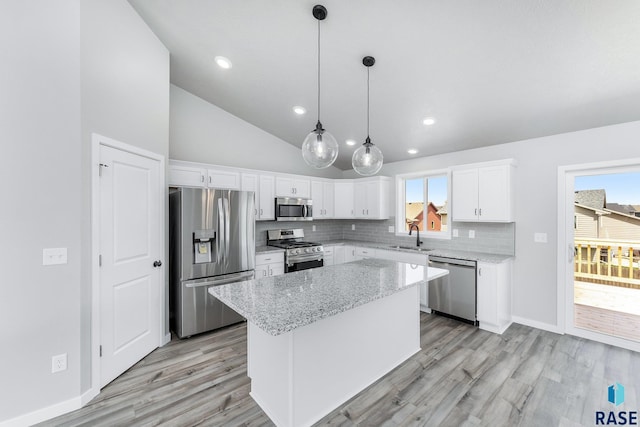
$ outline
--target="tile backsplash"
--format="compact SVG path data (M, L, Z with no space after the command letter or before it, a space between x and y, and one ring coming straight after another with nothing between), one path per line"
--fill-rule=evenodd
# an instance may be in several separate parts
M256 221L256 246L266 245L267 235L267 230L281 228L303 228L305 235L305 240L318 241L338 240L342 239L380 243L391 245L415 245L416 238L415 233L411 236L405 235L398 236L388 231L390 226L395 226L395 217L387 220L316 220L308 222L290 222ZM458 230L458 237L453 237L449 240L428 238L421 235L422 247L433 249L445 249L471 251L507 255L515 255L515 223L477 223L453 222L451 227ZM468 238L470 229L475 232L475 238ZM351 226L355 224L355 231Z

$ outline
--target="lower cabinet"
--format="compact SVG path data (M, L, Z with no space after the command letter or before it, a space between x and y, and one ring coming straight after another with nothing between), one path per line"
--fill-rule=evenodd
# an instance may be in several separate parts
M326 266L335 265L335 247L337 246L331 245L323 245L323 265Z
M355 261L361 259L356 256L356 247L347 245L344 246L344 262L350 262Z
M256 254L256 261L254 278L257 279L284 274L284 252L268 252L270 253Z
M501 263L497 263L477 262L477 318L480 328L495 333L501 334L508 328L511 323L511 284L512 260L507 260Z

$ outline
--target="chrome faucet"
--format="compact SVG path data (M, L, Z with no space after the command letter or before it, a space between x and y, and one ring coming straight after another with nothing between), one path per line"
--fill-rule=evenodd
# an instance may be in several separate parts
M419 226L413 223L412 223L409 228L409 235L413 234L412 233L414 226L417 232L416 245L418 248L424 242L420 241L419 228Z

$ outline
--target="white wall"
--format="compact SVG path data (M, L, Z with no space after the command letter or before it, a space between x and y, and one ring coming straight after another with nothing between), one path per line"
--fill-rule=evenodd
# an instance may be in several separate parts
M80 391L80 267L81 237L79 224L81 220L80 53L80 0L61 0L54 2L47 0L13 0L1 2L0 10L0 50L3 64L0 73L0 181L4 185L0 213L0 289L0 323L2 342L0 354L0 421L77 396ZM42 248L63 247L68 249L67 265L42 266ZM68 353L69 370L51 375L51 355Z
M3 344L0 359L0 422L13 419L15 425L25 425L73 408L90 386L90 317L91 291L89 254L90 244L90 133L95 132L168 156L169 90L169 53L125 0L9 0L0 5L0 50L4 59L0 77L0 174L4 187L3 202L0 206L0 262L1 279L0 318ZM55 266L42 266L42 248L67 247L68 264ZM68 370L51 375L51 356L62 353L68 354Z
M533 324L553 328L557 326L557 261L556 256L557 226L557 178L558 166L640 157L640 121L498 145L479 149L469 150L387 164L383 166L380 175L391 176L404 173L443 168L454 165L511 158L518 162L515 181L516 197L516 257L514 267L513 314ZM542 244L533 242L534 231L548 233L548 244ZM343 177L355 177L353 171L345 171ZM390 199L395 200L395 193Z
M81 0L82 142L83 188L83 217L82 304L81 322L82 326L82 392L86 391L90 385L91 352L90 343L91 321L91 269L90 250L91 244L90 201L91 133L97 133L162 155L169 159L169 52L126 0ZM168 315L165 324L165 333L169 333ZM169 285L165 284L165 296Z
M333 178L340 178L343 172L334 167L320 170L310 167L303 161L300 149L293 146L255 126L188 92L172 84L171 89L170 154L171 159L191 161L263 170ZM301 134L301 139L307 136Z

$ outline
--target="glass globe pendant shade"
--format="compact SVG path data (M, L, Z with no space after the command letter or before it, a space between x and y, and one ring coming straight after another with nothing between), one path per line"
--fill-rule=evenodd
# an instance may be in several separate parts
M316 127L312 132L308 134L303 143L302 148L302 153L304 161L309 165L315 168L320 169L326 168L332 165L335 161L337 157L339 148L337 141L331 134L323 129L321 124L318 120Z
M383 155L380 149L379 149L373 144L371 142L369 137L367 137L366 142L353 153L352 160L352 166L357 173L364 176L371 176L379 172L383 164Z

